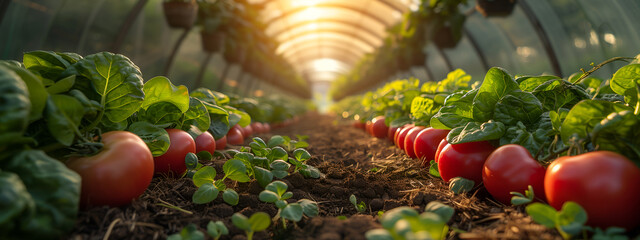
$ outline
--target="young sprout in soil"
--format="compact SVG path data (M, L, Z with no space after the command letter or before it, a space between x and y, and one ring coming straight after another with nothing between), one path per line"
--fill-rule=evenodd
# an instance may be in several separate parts
M368 231L364 236L369 240L409 239L445 239L447 235L449 228L446 224L452 217L454 213L453 208L436 201L431 201L425 208L425 213L419 214L415 209L408 207L399 207L384 213L380 220L384 229L376 229Z
M468 192L472 190L476 183L472 180L466 179L462 177L454 177L456 178L452 178L449 184L449 189L455 193L455 194L459 194Z
M349 199L350 201L354 206L358 213L364 213L366 210L366 204L363 202L365 201L360 201L360 203L357 203L357 199L355 195L353 194L352 194Z
M209 236L215 240L218 240L222 235L226 235L228 234L228 230L227 228L222 221L215 221L217 222L210 221L207 226L207 232Z
M200 231L198 230L196 225L192 223L186 226L178 233L173 234L167 237L167 240L204 240L205 238L204 234Z
M261 212L256 212L252 216L248 218L240 213L236 213L232 215L232 222L236 227L245 231L247 236L247 240L252 240L254 232L259 232L265 230L271 225L271 221L270 217L267 213Z
M523 194L519 192L510 192L511 195L514 195L511 200L512 204L517 206L531 203L535 197L534 192L534 191L531 185L528 185L528 189L526 191L525 189L525 194Z
M301 220L303 215L310 217L314 217L318 215L319 211L317 203L314 201L306 199L301 199L294 203L288 203L286 200L292 197L293 193L287 191L288 187L283 181L274 181L266 186L264 191L259 194L259 199L264 202L274 203L279 210L273 220L282 219L283 228L286 228L286 220L290 220L294 222L297 222Z

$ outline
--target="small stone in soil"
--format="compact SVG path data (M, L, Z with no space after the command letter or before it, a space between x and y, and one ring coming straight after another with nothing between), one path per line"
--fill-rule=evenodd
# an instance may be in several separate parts
M231 216L234 212L233 208L230 206L226 204L217 204L213 206L213 213L220 217L225 218Z
M371 208L371 210L376 211L382 209L384 206L384 201L382 199L378 198L371 200L369 204Z

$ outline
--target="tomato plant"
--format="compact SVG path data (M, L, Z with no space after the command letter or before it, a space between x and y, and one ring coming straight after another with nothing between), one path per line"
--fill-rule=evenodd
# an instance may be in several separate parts
M362 122L358 120L354 120L352 124L353 126L354 127L360 129L365 130L365 123Z
M509 144L500 147L491 153L484 164L482 175L484 186L495 199L505 204L510 205L512 195L509 192L518 192L523 193L531 185L536 196L544 200L545 199L544 186L544 178L546 169L535 160L533 158L527 149L520 145L513 144Z
M545 191L549 204L559 210L566 201L574 201L584 208L588 215L588 222L589 226L604 228L614 226L630 229L640 225L640 206L638 202L640 198L640 169L627 158L617 153L606 151L596 151L574 156L557 158L548 168L544 180Z
M216 150L222 150L226 148L227 143L227 139L226 135L221 138L216 140Z
M196 153L196 145L194 140L187 132L177 129L167 129L170 140L170 145L168 150L162 155L154 158L155 166L155 174L171 174L179 175L186 171L185 157L189 152Z
M216 149L216 141L213 136L212 134L207 131L196 137L195 141L196 147L196 153L198 153L202 151L206 151L212 154L213 154Z
M385 138L388 134L389 127L385 125L385 117L383 116L378 116L372 120L372 128L371 126L372 135L377 138Z
M236 125L230 129L226 136L227 140L227 143L233 145L239 145L243 144L244 140L244 137L242 133L241 129L242 128L237 125Z
M436 152L441 141L446 138L446 137L450 130L435 129L430 127L422 130L416 135L413 146L415 155L419 159L423 162L425 161L428 163L432 160L434 160Z
M406 154L411 158L416 158L416 155L414 151L414 142L418 133L424 129L426 128L422 126L415 126L410 129L407 133L404 140L404 149Z
M477 186L482 180L482 171L484 163L488 156L492 153L495 148L488 141L481 141L479 142L471 142L452 145L453 144L448 144L443 148L438 157L438 168L442 179L446 182L455 177L462 177L474 181Z
M102 142L105 146L96 155L90 156L70 158L66 163L66 166L78 173L82 177L81 192L81 204L83 207L107 205L115 207L125 205L129 203L143 193L151 182L154 172L154 162L152 154L146 144L136 135L130 132L122 131L113 131L102 134Z

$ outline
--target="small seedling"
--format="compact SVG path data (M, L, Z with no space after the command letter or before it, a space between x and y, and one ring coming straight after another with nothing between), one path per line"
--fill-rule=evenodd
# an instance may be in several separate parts
M254 232L259 232L265 230L271 225L271 221L270 217L267 213L261 212L255 212L252 216L248 218L240 213L236 213L231 217L232 222L236 227L245 231L247 236L247 240L252 240Z
M227 228L222 221L215 221L217 222L210 221L207 226L207 233L212 239L217 240L223 235L227 235L228 234L228 230Z
M368 240L395 239L444 239L447 235L449 228L446 224L452 217L454 213L453 208L436 201L431 201L425 208L425 213L419 214L415 209L408 207L400 207L390 210L382 215L380 219L383 229L376 229L368 231L365 236Z
M361 203L357 203L357 199L355 195L353 194L352 194L349 199L350 201L354 206L359 213L364 213L366 210L366 204L362 201L359 202Z
M510 192L510 194L514 195L511 200L511 203L516 206L521 205L532 203L535 196L534 191L531 185L528 185L528 190L525 190L525 194L524 194L517 192Z
M192 223L186 226L178 233L173 234L167 237L167 240L204 240L205 238L204 234L200 231L198 230L196 225Z
M441 178L438 167L438 163L435 162L435 160L432 160L430 161L429 174L437 178Z
M308 199L301 199L294 203L289 203L285 200L293 196L292 192L287 191L288 187L283 181L274 181L266 186L264 191L259 194L259 199L264 202L273 203L278 207L278 212L274 218L274 220L280 218L282 219L283 227L286 228L286 220L297 222L301 220L303 215L310 217L318 216L319 210L316 202Z
M527 206L526 209L527 214L536 222L548 228L556 228L565 239L569 239L573 236L575 236L586 230L584 225L587 221L587 213L580 205L571 201L569 201L564 203L561 210L557 211L552 207L546 204L540 203L533 203Z
M454 177L456 178L452 178L449 184L449 189L455 193L455 194L459 194L468 192L472 190L475 184L476 183L472 180L467 179L460 177Z

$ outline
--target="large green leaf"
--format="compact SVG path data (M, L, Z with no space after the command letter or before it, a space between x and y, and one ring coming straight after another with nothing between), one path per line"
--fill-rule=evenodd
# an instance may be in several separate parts
M467 123L473 120L473 100L477 94L477 90L473 90L468 92L459 92L449 95L445 100L444 106L442 106L436 114L430 119L430 124L433 128L442 129L450 129L465 125Z
M251 180L247 174L247 168L245 164L240 160L234 159L229 159L231 160L227 160L223 166L223 170L225 174L225 178L226 177L239 182L247 182Z
M192 125L202 132L206 132L209 128L211 123L211 119L208 111L204 104L199 100L195 98L191 97L189 103L189 107L188 111L184 115L182 129L186 131L190 129Z
M217 187L212 183L208 182L209 183L205 183L199 187L193 195L192 197L192 201L197 204L203 204L208 203L216 199L219 193L219 191Z
M640 85L640 64L631 64L618 69L614 74L610 84L612 90L616 93L624 96L626 101L630 106L635 107L638 102L638 93L639 95L638 88Z
M156 126L148 122L138 122L132 123L127 130L139 136L146 144L149 148L153 156L155 157L163 155L169 148L170 144L170 139L168 134L166 130L162 128Z
M137 114L138 121L146 121L155 125L162 125L166 124L172 127L181 127L180 124L182 123L184 115L179 108L178 108L173 104L169 102L158 102L153 104L146 109L141 108Z
M144 99L143 82L140 70L130 59L122 55L105 52L90 55L79 61L73 65L78 74L90 80L97 93L100 95L100 102L104 107L105 114L108 119L113 122L120 122L126 119L139 109Z
M54 52L48 51L42 51L37 51L28 52L23 55L23 63L25 67L31 71L35 72L45 78L53 80L58 80L61 75L65 70L71 66L71 63L62 56Z
M37 76L32 73L28 70L22 67L11 64L5 61L0 61L0 65L4 66L19 76L26 85L29 93L29 99L31 104L31 108L29 116L30 123L41 118L45 107L46 101L49 95L43 84L41 79Z
M81 177L57 160L47 156L44 152L35 150L25 150L14 156L10 162L0 166L3 171L13 172L18 175L26 187L35 204L35 212L21 215L11 221L19 225L11 230L9 239L57 239L61 237L75 226L79 205ZM0 236L8 233L2 232Z
M301 220L303 215L303 209L301 205L297 203L290 203L283 208L281 213L281 217L288 220L293 220L291 221L297 222Z
M30 216L35 210L35 203L33 200L26 187L17 174L6 172L0 172L0 197L0 238L1 238L12 230L17 228L18 222L14 220L21 218L19 216Z
M479 122L485 122L493 118L495 106L503 97L512 92L520 90L518 85L505 70L495 67L488 71L482 84L478 90L478 92L473 102L473 118Z
M498 139L505 134L506 128L504 124L500 122L489 121L484 123L472 122L467 123L465 126L458 127L451 130L447 137L447 141L452 144L456 144L472 142L493 140Z
M499 102L496 103L493 119L508 125L514 125L519 121L520 121L526 124L534 124L539 118L543 111L541 102L531 93L517 91L508 94L501 98Z
M31 107L27 87L24 82L20 80L20 77L10 70L0 65L0 104L0 130L0 136L5 136L18 137L23 134L27 126Z
M85 109L81 103L76 98L66 95L56 94L58 95L51 95L47 101L47 105L45 113L45 118L48 129L57 141L66 146L70 146L79 132L79 127L85 112Z
M604 119L594 126L591 132L591 140L593 145L598 146L598 150L606 150L620 153L636 163L640 167L640 130L640 117L635 115L630 111L623 111L611 113Z
M143 87L144 95L144 100L141 107L147 109L151 105L157 102L162 102L164 101L173 103L177 107L184 113L189 109L190 105L189 95L188 90L184 85L177 86L173 85L169 79L163 76L158 76L149 80L145 83Z
M586 139L589 135L592 129L611 113L627 111L633 111L633 108L617 103L599 100L583 100L574 106L569 112L561 127L561 134L562 140L565 144L569 144L571 139L574 135L580 139Z

